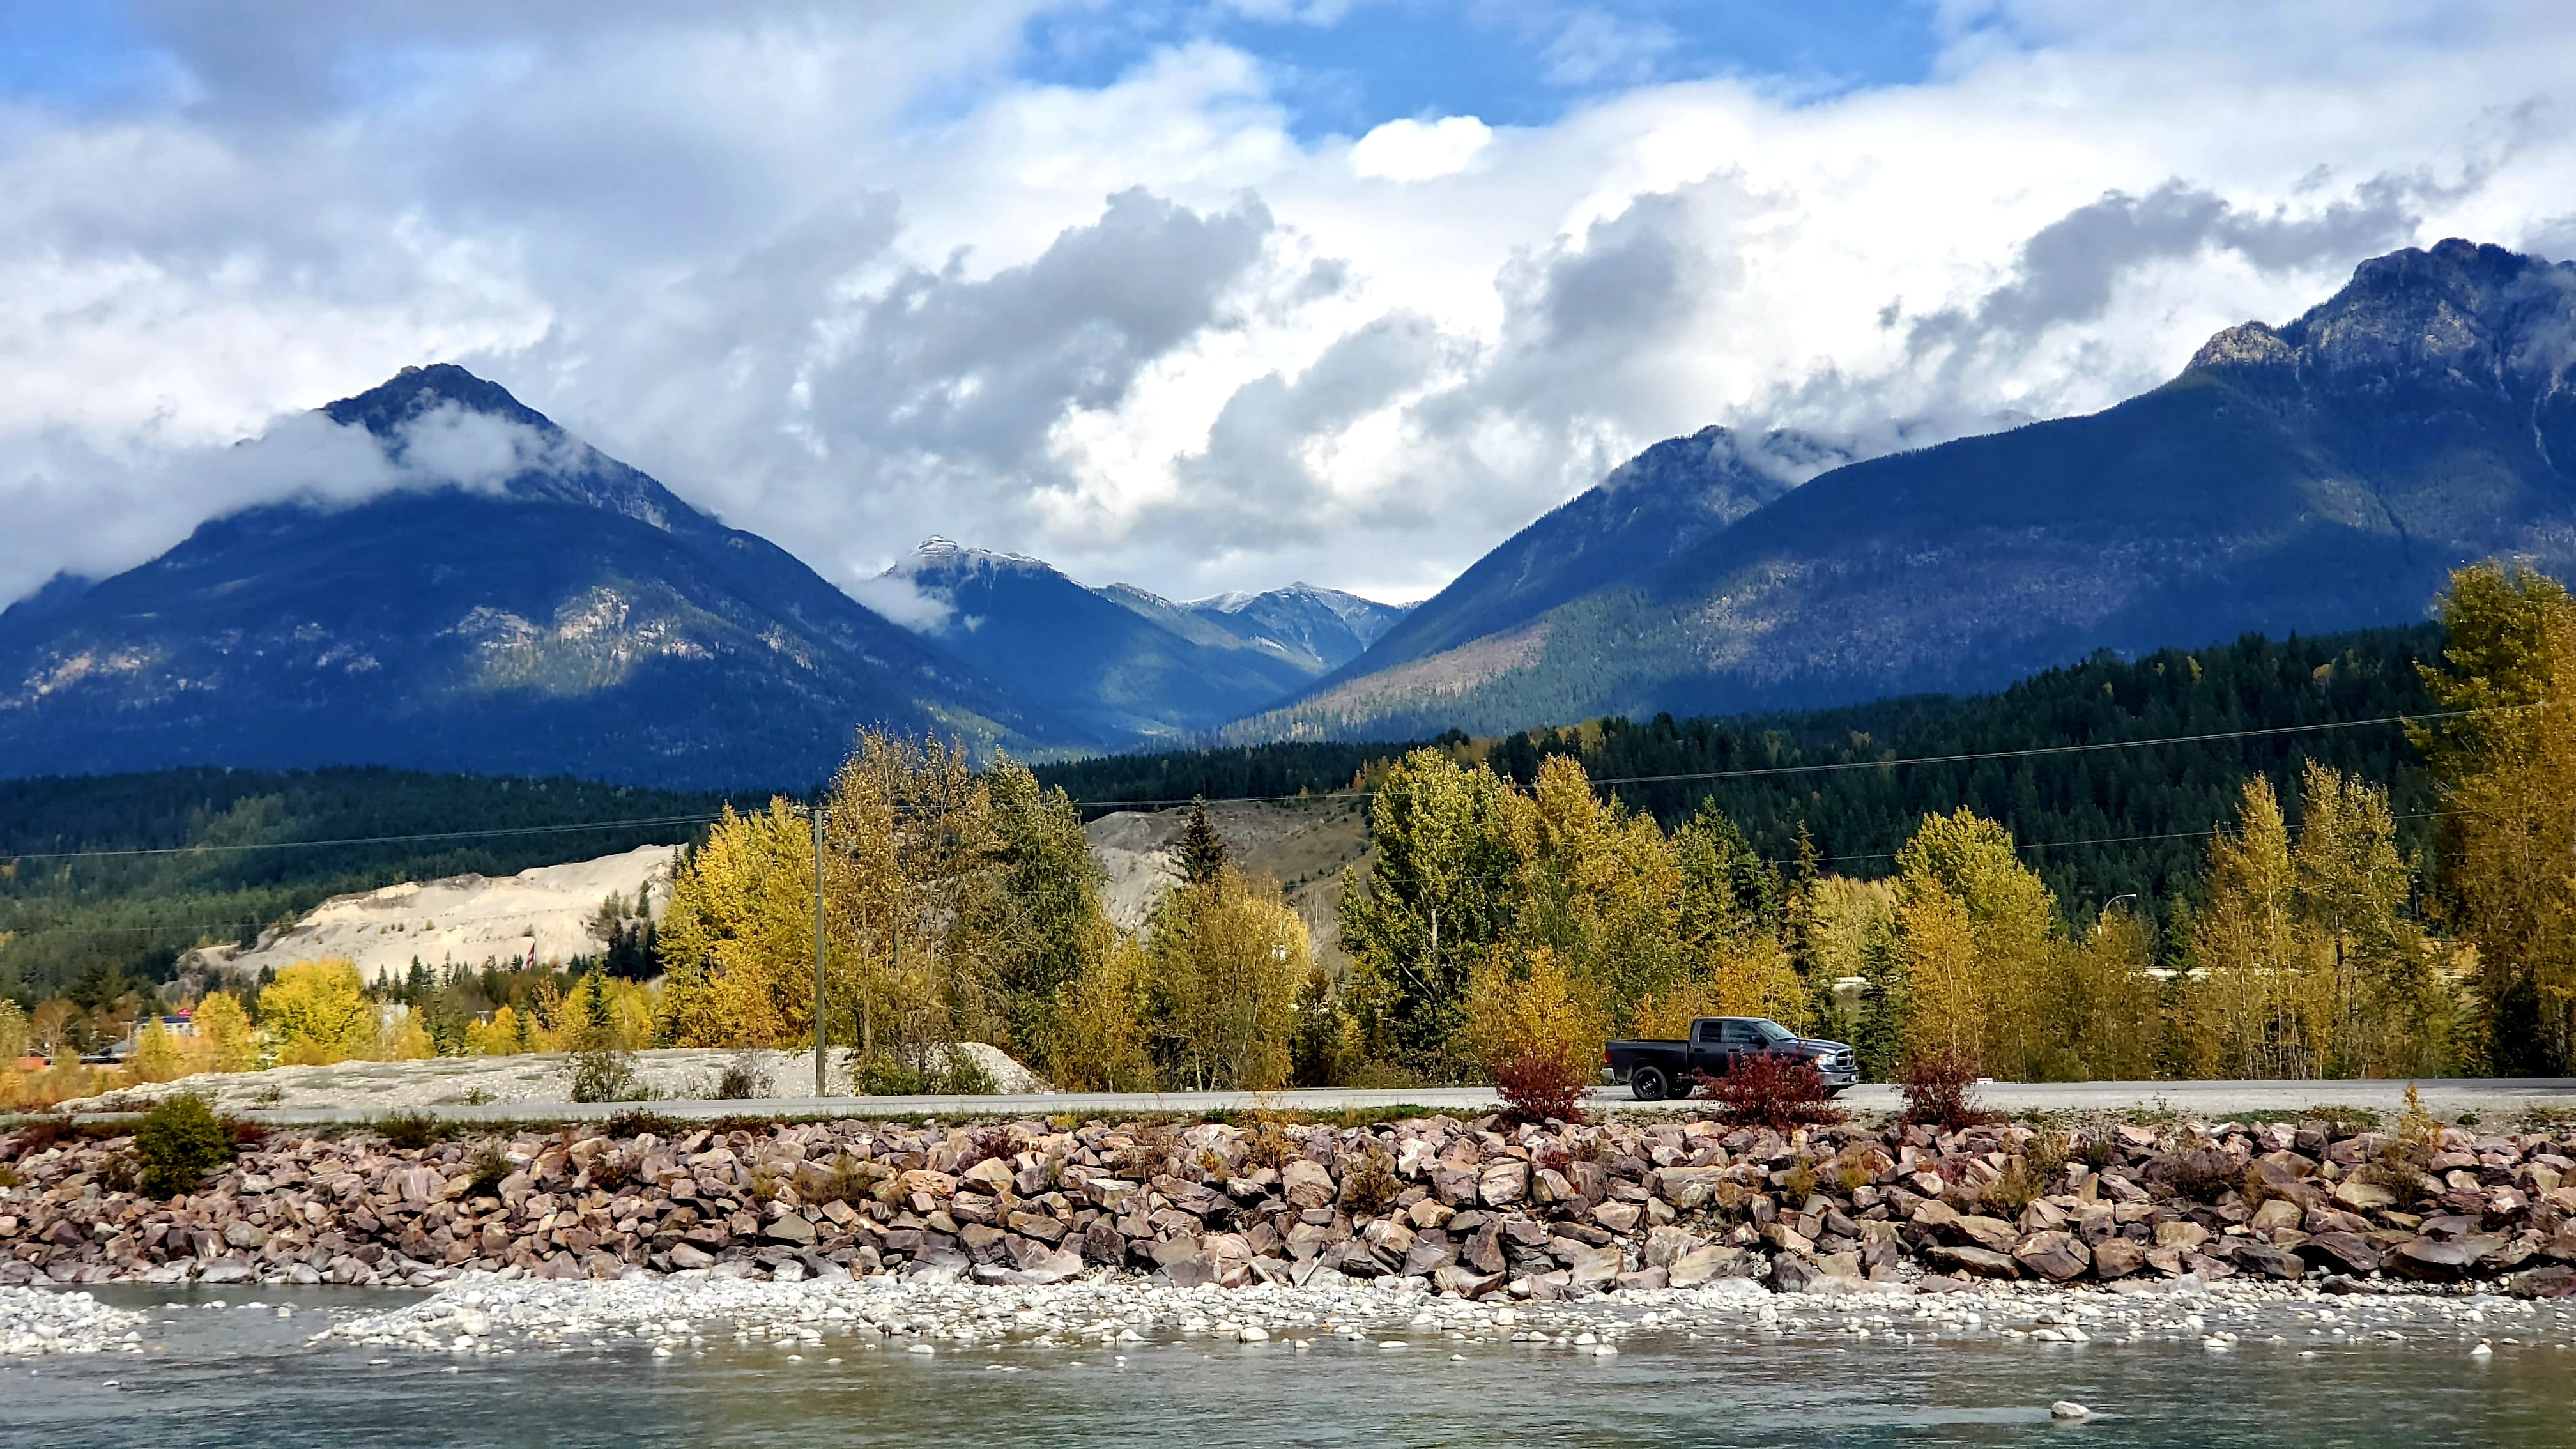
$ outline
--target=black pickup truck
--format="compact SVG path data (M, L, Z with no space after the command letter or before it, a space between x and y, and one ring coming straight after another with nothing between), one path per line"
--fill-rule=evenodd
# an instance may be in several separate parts
M1742 1056L1766 1053L1792 1053L1814 1061L1830 1097L1856 1084L1859 1077L1853 1048L1843 1043L1805 1038L1766 1018L1713 1017L1694 1020L1688 1040L1628 1040L1607 1042L1602 1056L1611 1081L1626 1081L1637 1101L1661 1101L1679 1084L1686 1095L1695 1073L1723 1077Z

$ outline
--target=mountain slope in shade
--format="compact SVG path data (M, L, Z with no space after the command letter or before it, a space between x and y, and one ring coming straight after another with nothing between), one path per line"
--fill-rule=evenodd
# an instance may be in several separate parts
M828 772L861 722L940 732L1033 751L1090 741L1020 704L969 667L864 608L774 544L701 515L654 480L580 443L491 383L450 365L416 369L324 411L335 422L366 427L398 462L442 421L510 428L524 467L469 488L428 482L348 506L278 503L211 521L159 559L82 589L60 584L0 614L0 771L12 775L101 772L197 764L294 767L363 763L706 787L804 783Z
M1475 563L1450 585L1411 611L1345 677L1381 671L1517 628L1560 604L1655 568L1787 493L1796 483L1851 459L1850 453L1806 434L1779 429L1756 439L1742 439L1726 428L1711 426L1689 436L1658 442L1610 473L1604 481L1533 523Z
M1040 560L976 549L934 537L887 573L950 611L926 636L1022 698L1041 699L1073 728L1112 746L1142 739L1173 739L1201 732L1288 696L1319 672L1280 651L1236 634L1146 591L1122 585L1089 589Z
M2456 564L2511 555L2563 573L2576 561L2576 269L2458 240L2369 260L2335 297L2280 329L2253 322L2218 334L2168 385L2105 411L1834 468L1661 556L1649 557L1543 609L1469 611L1428 603L1375 650L1292 705L1237 724L1229 737L1407 736L1452 726L1479 732L1603 715L1694 714L1825 705L1918 691L1977 691L2105 647L2125 653L2240 634L2333 631L2419 619ZM1553 560L1492 558L1469 571L1488 593Z

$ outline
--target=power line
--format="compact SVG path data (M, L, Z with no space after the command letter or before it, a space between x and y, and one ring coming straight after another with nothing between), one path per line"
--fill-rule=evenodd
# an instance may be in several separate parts
M1765 777L1792 774L1888 769L1904 766L1972 763L2015 758L2114 751L2381 726L2466 717L2529 707L2508 706L2483 709L2459 710L2112 741L2089 742L1892 759L1840 761L1622 777L1596 777L1589 782L1595 786L1686 782ZM1227 796L1225 800L1259 802L1366 798L1378 793L1373 788L1291 794ZM1080 808L1115 808L1188 805L1205 797L1073 801Z
M509 836L558 834L666 825L708 823L721 818L715 815L700 814L644 819L437 832L321 840L228 844L204 844L170 847L50 852L19 852L0 855L0 859L74 859L140 857L359 846Z

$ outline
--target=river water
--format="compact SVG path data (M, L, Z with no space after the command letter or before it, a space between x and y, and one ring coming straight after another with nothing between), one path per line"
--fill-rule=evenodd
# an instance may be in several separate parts
M147 1353L55 1357L0 1366L0 1444L14 1446L711 1445L1089 1446L1093 1445L1524 1446L1951 1444L2557 1446L2576 1443L2576 1356L2556 1334L2473 1357L2461 1341L2334 1345L2245 1341L2220 1354L2191 1342L2051 1344L1972 1338L1913 1343L1823 1335L1632 1336L1615 1357L1580 1357L1533 1345L1415 1343L1402 1350L1327 1338L1310 1349L1192 1340L1102 1348L983 1347L933 1355L835 1348L839 1363L724 1342L697 1356L655 1359L642 1347L449 1356L306 1342L338 1313L373 1312L418 1296L320 1289L100 1289L100 1299L150 1312ZM2092 1420L2052 1423L2054 1400L2091 1405Z

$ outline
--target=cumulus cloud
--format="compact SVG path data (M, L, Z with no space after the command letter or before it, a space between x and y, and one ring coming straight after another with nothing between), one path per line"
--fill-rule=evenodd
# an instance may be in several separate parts
M0 98L0 593L138 561L203 518L267 498L359 496L419 478L294 419L414 362L457 360L730 522L766 533L855 590L932 532L1187 597L1302 578L1389 595L1419 595L1646 444L1708 424L1795 426L1862 453L2106 405L2170 376L2210 332L2254 316L2278 322L2326 296L2365 255L2450 234L2563 250L2576 147L2563 55L2576 15L2498 0L2425 13L2392 0L2249 7L2185 0L2142 13L2030 0L1942 6L1943 49L1920 82L1814 94L1756 76L1672 77L1669 33L1574 4L1527 7L1531 54L1590 97L1554 118L1496 128L1468 115L1390 120L1349 141L1287 100L1320 92L1256 53L1198 38L1101 82L1041 83L1013 75L1030 6L745 4L197 5L141 0L129 12L163 79L109 103ZM463 478L500 478L530 459L462 418L416 433L409 454ZM1235 9L1328 38L1339 0L1241 0ZM887 596L879 607L935 626L938 601ZM264 433L256 464L228 445Z
M387 437L312 411L286 416L257 437L228 446L174 445L148 438L107 449L64 427L0 439L0 453L15 461L0 477L0 510L14 525L0 532L0 600L21 597L58 573L95 578L131 567L179 542L200 521L260 504L290 501L326 507L345 506L397 490L453 487L494 494L533 470L579 465L577 442L448 403L407 418Z
M1475 116L1451 116L1428 122L1408 118L1389 121L1369 131L1352 146L1350 164L1355 175L1405 182L1428 180L1454 174L1470 166L1491 140L1492 130Z

